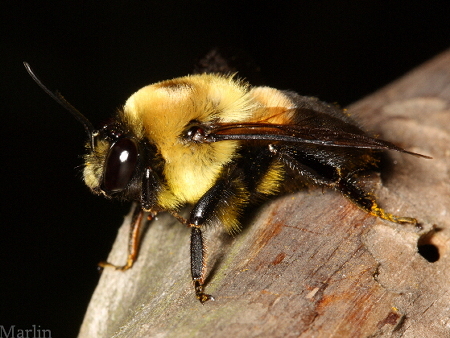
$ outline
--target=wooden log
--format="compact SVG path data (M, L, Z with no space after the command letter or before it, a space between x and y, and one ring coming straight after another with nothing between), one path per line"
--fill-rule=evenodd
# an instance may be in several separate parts
M363 123L383 138L410 150L432 156L432 161L390 151L382 175L372 177L379 201L388 211L398 215L415 217L421 222L419 227L394 224L368 215L354 206L337 192L314 188L268 202L247 219L244 231L231 238L220 229L206 230L208 249L208 272L206 291L217 299L202 306L195 298L190 278L189 261L189 230L168 215L161 213L144 234L139 258L134 267L126 272L105 269L93 296L80 331L79 337L404 337L450 337L450 149L450 51L447 51L385 88L349 107L350 114L359 116ZM125 262L129 216L125 220L108 260L119 264Z

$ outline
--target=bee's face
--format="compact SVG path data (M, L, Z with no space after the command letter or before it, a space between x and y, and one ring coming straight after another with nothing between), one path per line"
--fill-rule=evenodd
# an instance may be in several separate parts
M96 193L101 193L108 197L119 193L126 189L136 174L140 156L140 147L138 141L132 136L126 135L120 125L114 123L103 126L94 138L93 148L89 142L87 146L89 152L85 157L84 179L86 184L90 188Z

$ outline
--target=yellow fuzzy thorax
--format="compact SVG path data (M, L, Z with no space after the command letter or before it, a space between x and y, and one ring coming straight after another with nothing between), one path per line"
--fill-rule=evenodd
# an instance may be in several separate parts
M226 141L208 144L184 143L182 137L186 132L186 128L189 124L215 122L236 122L249 120L259 106L249 93L247 85L230 77L204 74L183 77L158 83L142 88L130 97L124 107L124 118L134 126L140 126L144 135L137 135L147 138L157 146L158 150L165 161L164 174L168 186L161 192L158 203L164 208L173 208L184 203L196 203L216 181L224 165L234 159L239 143L235 141Z

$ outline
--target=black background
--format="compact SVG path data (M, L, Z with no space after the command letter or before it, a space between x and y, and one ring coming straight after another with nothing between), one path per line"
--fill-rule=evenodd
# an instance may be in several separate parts
M85 136L82 126L38 88L25 71L21 62L28 61L49 88L58 88L68 100L96 124L107 118L137 89L153 82L184 75L190 72L196 59L215 46L230 46L243 49L258 63L268 85L282 89L292 89L304 95L313 95L344 106L372 92L449 47L450 43L450 1L397 1L389 3L380 1L140 1L123 1L20 2L4 1L0 9L2 146L1 151L2 218L0 228L0 325L28 329L33 325L52 330L53 337L69 337L77 334L85 309L99 277L95 264L106 258L128 205L106 200L91 194L81 180L81 166Z

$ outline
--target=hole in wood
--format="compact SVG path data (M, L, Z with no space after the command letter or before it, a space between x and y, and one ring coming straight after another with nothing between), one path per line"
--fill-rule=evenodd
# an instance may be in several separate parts
M419 254L423 257L429 262L435 262L439 260L440 256L438 248L435 245L431 244L423 244L425 245L420 245L418 246L418 250Z
M439 233L440 228L439 230L435 225L432 231L422 235L419 239L417 244L418 248L418 253L428 261L432 263L438 261L441 255L444 254L446 246L448 239L444 237L442 233Z

